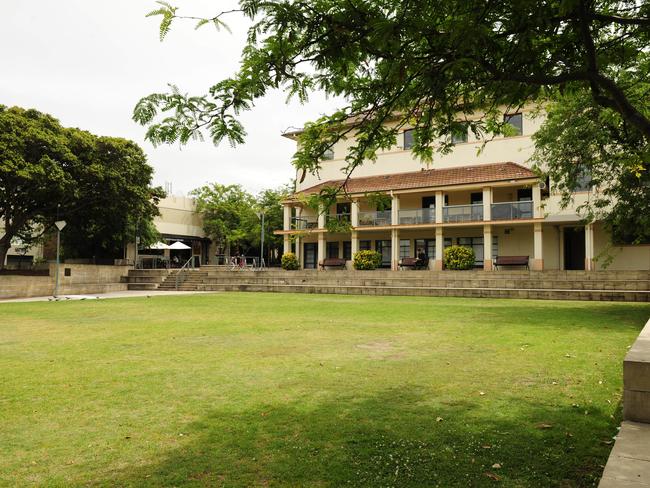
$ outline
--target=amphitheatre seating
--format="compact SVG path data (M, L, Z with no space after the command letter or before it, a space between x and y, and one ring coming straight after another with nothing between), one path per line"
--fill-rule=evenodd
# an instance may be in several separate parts
M319 263L319 267L323 270L327 267L338 267L345 268L346 264L346 260L341 258L328 258L321 260Z
M398 265L400 269L408 268L417 269L426 269L427 265L424 261L414 257L407 257L400 259Z
M527 270L529 267L529 256L497 256L494 264L497 269L502 266L525 266Z

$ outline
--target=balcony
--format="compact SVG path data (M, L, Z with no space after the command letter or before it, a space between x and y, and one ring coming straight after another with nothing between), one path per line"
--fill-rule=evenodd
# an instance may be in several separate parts
M333 221L337 221L343 223L345 222L350 223L351 221L351 214L349 213L340 213L336 214L331 214L326 217L327 222Z
M533 201L520 201L518 202L507 202L493 203L491 206L491 216L492 220L506 220L529 219L533 218Z
M424 208L422 209L400 210L399 213L399 224L403 225L420 224L424 224L435 223L435 208Z
M457 205L443 207L443 222L446 223L474 222L483 220L483 203L479 204Z
M391 210L385 211L359 212L358 219L359 217L359 227L363 227L382 226L391 225Z
M318 222L316 218L301 218L293 217L292 220L292 229L297 230L301 230L316 229L318 226Z

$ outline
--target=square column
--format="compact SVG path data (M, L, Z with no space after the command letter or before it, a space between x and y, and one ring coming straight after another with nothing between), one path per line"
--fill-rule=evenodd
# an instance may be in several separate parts
M534 184L532 188L533 208L533 218L543 218L543 212L541 198L541 188L540 184Z
M354 199L351 203L351 226L356 228L359 224L359 203L357 199Z
M318 218L318 228L323 230L326 226L326 210L323 205L319 205Z
M593 224L586 224L585 227L585 271L595 271L594 252L594 229Z
M359 251L359 243L358 232L354 230L351 233L351 252L353 259L355 254Z
M442 227L436 227L435 248L435 253L434 270L439 271L443 270L444 236ZM437 205L436 210L437 212Z
M296 236L295 239L295 251L296 257L300 264L301 270L303 267L302 250L301 248L302 242L300 237Z
M287 231L292 229L291 228L291 220L292 206L288 205L289 204L284 204L283 209L283 230Z
M483 189L483 220L487 221L491 221L491 215L492 193L492 187L487 187Z
M318 236L317 259L317 267L320 262L324 260L326 255L326 244L325 233L321 232L320 232Z
M493 271L492 240L492 225L484 225L483 233L484 245L484 271Z
M399 223L399 216L400 204L399 197L396 195L392 195L391 216L391 224L394 225L398 225Z
M534 258L532 264L532 269L536 271L540 271L544 269L543 260L543 240L542 223L534 223Z
M286 254L290 252L291 250L291 244L290 239L288 235L284 235L283 242L283 254Z
M443 221L444 195L442 191L437 191L435 194L435 223L442 223Z
M399 270L399 265L398 265L400 257L400 234L399 229L392 229L391 234L391 270Z

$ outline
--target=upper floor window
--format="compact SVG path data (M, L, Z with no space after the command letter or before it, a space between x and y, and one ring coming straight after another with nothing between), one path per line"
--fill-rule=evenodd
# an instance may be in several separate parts
M573 191L578 192L590 191L592 184L592 178L591 171L587 168L580 171L576 177L576 183Z
M334 159L334 153L333 149L329 148L324 152L322 156L322 160L330 160Z
M410 149L413 147L414 137L414 133L413 129L408 129L410 130L405 130L403 133L403 139L404 137L403 145L404 149Z
M465 128L452 131L451 137L451 141L453 144L466 143L468 140L468 131L466 127Z
M517 113L513 114L504 114L504 122L510 125L514 129L514 133L510 135L523 135L523 118L521 113Z

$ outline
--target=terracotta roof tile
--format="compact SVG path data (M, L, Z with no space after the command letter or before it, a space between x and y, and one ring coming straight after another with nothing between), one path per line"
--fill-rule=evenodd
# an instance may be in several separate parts
M353 194L380 191L412 189L471 184L494 182L509 180L529 179L538 177L531 170L513 162L503 162L450 168L423 170L414 172L400 173L354 178L349 179L345 187L346 191ZM310 194L315 193L326 187L332 187L342 185L345 180L329 180L298 192L298 194Z

